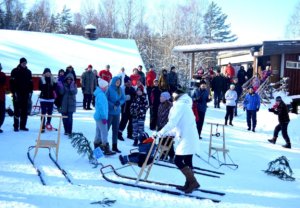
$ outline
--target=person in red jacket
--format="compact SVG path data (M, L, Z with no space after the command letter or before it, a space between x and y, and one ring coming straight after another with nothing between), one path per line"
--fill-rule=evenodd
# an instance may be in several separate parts
M146 79L146 83L147 91L148 99L150 102L150 98L153 87L154 81L156 78L156 74L153 68L153 65L150 65L149 71L147 72Z
M110 83L111 79L112 79L112 75L110 71L110 65L108 65L107 64L106 69L101 70L99 73L99 77L103 79L109 83Z
M133 73L130 77L131 82L133 87L137 86L137 84L141 77L138 72L138 70L139 69L135 68L133 69Z
M231 80L235 75L235 70L231 64L232 63L228 63L228 64L225 69L225 75L230 77Z
M5 90L6 76L2 71L2 67L0 62L0 133L4 132L3 131L2 129L1 131L1 127L4 122L5 116Z

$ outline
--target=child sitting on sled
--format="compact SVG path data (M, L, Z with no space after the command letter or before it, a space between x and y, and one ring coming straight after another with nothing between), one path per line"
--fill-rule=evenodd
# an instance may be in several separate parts
M123 166L129 162L136 163L138 163L139 168L140 167L142 167L143 163L144 163L148 153L154 140L154 139L150 137L145 133L143 135L145 136L140 137L140 144L138 144L138 152L135 152L125 156L120 155L119 158L120 161ZM148 161L148 164L152 162L154 158L153 158L156 147L156 144L154 144L154 146L152 150L152 152ZM146 134L147 137L145 137Z

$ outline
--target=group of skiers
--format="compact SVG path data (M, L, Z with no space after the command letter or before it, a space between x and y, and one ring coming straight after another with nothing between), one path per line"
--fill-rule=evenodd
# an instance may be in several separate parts
M170 155L170 160L174 162L186 178L186 183L179 189L189 193L200 186L195 177L193 171L192 156L198 151L201 134L208 102L211 100L210 91L207 86L209 83L202 80L199 86L189 95L180 88L175 67L171 67L169 72L164 68L158 78L152 65L145 76L141 65L134 69L131 76L126 75L124 67L117 76L112 76L109 65L103 70L98 73L94 71L92 65L88 65L81 77L81 84L83 96L83 110L91 110L91 103L94 103L95 110L94 117L96 124L96 132L94 142L94 148L100 147L106 155L110 155L121 152L118 147L118 140L124 141L123 132L127 125L127 138L133 139L133 146L149 144L144 141L148 138L141 139L145 134L145 122L146 112L150 107L150 129L155 131L154 136L161 138L171 135L176 135L175 140L177 147ZM64 117L63 123L66 136L72 134L73 114L76 110L76 98L77 90L75 69L70 65L64 70L60 69L56 80L49 68L45 68L39 82L41 114L52 115L54 103L59 111ZM21 58L18 66L11 71L10 88L13 97L14 113L14 131L28 131L27 124L28 109L33 91L32 75L27 66L26 58ZM223 93L223 79L219 69L216 74L211 70L210 86L214 94L214 108L220 108L221 99L225 98L226 106L225 125L233 125L233 118L237 108L237 103L239 96L237 90L241 86L230 70L226 74L231 80L228 89ZM275 144L280 129L286 142L285 148L291 148L290 140L287 134L289 119L287 108L281 97L276 97L276 105L268 110L278 115L279 122L274 131L274 135L270 142ZM248 130L255 132L256 124L256 115L260 107L260 98L251 85L243 102L243 108L247 113L247 120ZM5 111L5 94L3 100L3 95L5 79L5 74L0 71L0 105L1 109L0 128L3 122ZM47 117L42 126L42 132L51 127L51 117ZM112 128L112 151L109 145L108 134L110 127ZM121 163L125 164L129 157L119 156Z

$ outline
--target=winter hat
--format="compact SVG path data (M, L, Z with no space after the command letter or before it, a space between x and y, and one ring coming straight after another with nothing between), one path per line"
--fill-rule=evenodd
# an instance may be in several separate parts
M109 69L110 69L110 65L106 65L106 68Z
M98 84L100 88L104 88L108 86L108 82L106 80L99 78L98 79Z
M277 96L275 100L278 102L281 102L282 100L281 96Z
M131 81L130 76L129 78L126 74L124 78L124 83L128 83L126 82Z
M235 85L234 84L230 84L230 88L233 87L235 88Z
M175 70L175 66L171 66L170 70L171 72L174 68Z
M166 98L164 99L169 100L171 97L169 92L163 92L162 94L161 92L161 97Z
M89 63L88 68L93 68L91 64L90 65Z
M27 62L26 58L22 57L20 60L20 64L24 63L24 62L28 63Z
M173 92L172 96L174 100L174 101L178 100L179 96L180 97L185 93L182 89L178 88L175 92Z
M249 86L248 89L249 91L249 89L253 89L253 86Z
M43 74L46 74L47 72L51 73L51 70L49 68L45 68L43 72Z
M139 85L136 90L136 91L141 90L143 92L144 92L144 88L143 85Z

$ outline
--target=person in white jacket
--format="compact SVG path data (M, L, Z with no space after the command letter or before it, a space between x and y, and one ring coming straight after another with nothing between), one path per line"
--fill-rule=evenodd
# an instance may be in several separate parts
M232 121L233 121L234 111L236 106L237 94L235 90L235 86L236 85L232 84L230 85L230 89L225 93L226 105L225 126L226 124L227 126L228 119L229 117L229 125L233 126Z
M169 114L168 123L158 132L156 136L161 137L165 135L175 134L175 145L177 146L175 152L175 157L174 161L176 165L181 171L184 175L186 179L185 185L176 188L183 191L186 193L191 193L200 186L196 179L192 170L193 166L192 161L193 155L198 151L200 146L196 123L194 114L192 110L192 99L185 93L181 90L178 89L172 94L174 102L173 101L173 106L170 110Z

